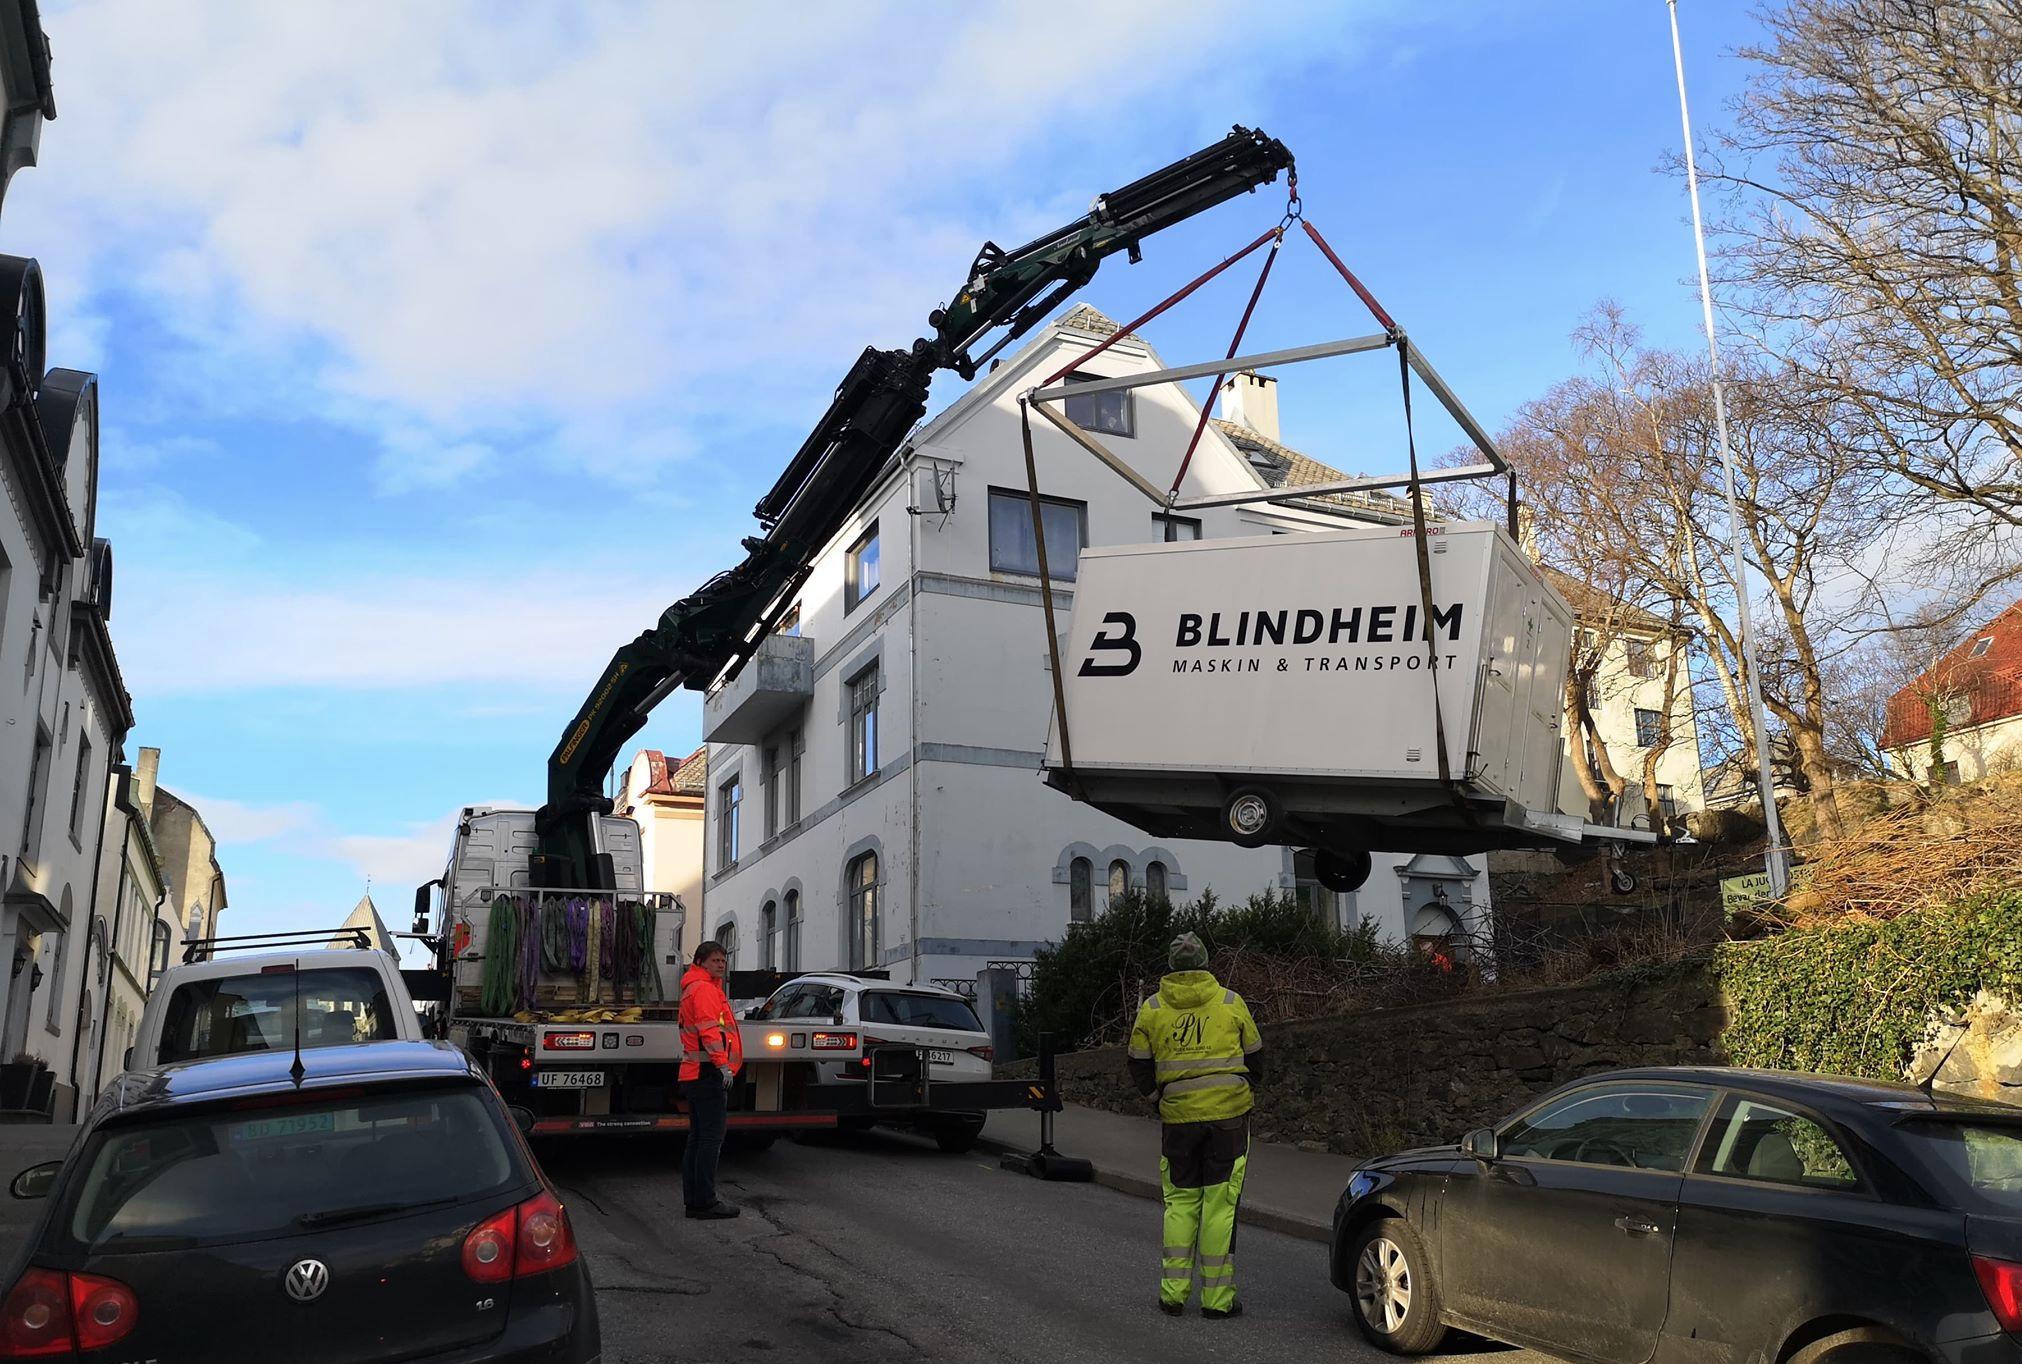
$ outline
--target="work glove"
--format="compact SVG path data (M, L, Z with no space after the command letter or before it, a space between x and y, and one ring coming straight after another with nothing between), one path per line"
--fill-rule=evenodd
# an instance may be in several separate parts
M718 1067L722 1080L726 1092L734 1086L736 1077L733 1071L724 1067Z

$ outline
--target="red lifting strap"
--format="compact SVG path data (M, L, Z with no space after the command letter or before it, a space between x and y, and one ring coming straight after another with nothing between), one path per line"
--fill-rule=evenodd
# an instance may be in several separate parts
M1218 400L1220 388L1227 375L1218 374L1202 408L1193 434L1168 494L1169 499L1175 499ZM1263 266L1225 357L1232 358L1238 354L1243 338L1282 244L1282 226Z
M1386 331L1397 331L1397 325L1369 291L1338 257L1311 221L1301 218L1301 224L1305 232L1326 258L1336 269Z
M1215 266L1084 354L1072 360L1042 382L1038 387L1050 387L1083 364L1099 355L1186 298L1227 269L1267 243L1281 236L1281 230L1274 227L1241 250Z

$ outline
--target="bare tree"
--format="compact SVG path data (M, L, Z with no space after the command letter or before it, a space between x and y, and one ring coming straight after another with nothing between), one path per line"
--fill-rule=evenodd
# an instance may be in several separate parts
M1979 541L2022 524L2022 0L1792 0L1764 16L1769 42L1742 50L1760 69L1739 101L1710 178L1732 190L1719 256L1730 316L1752 320L1757 339L1799 371L1803 389L1845 451L1973 514L1958 538ZM1988 585L2022 574L2022 560L1997 549Z

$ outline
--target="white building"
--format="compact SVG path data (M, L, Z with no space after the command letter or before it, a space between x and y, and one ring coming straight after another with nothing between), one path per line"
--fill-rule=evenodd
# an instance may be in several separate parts
M1586 700L1600 741L1619 775L1627 781L1618 822L1646 828L1707 808L1685 635L1652 613L1614 599L1585 583L1548 567L1553 582L1573 606L1583 634L1575 655L1600 653ZM1561 771L1560 809L1584 813L1589 804L1570 753ZM1653 821L1642 777L1648 753L1661 744L1656 774L1659 821ZM1666 679L1674 652L1681 654L1667 707ZM1569 741L1576 735L1570 714L1563 729Z
M1291 849L1158 841L1045 787L1038 773L1052 701L1017 396L1117 330L1100 312L1082 305L1054 323L914 434L817 561L782 627L745 669L706 701L708 764L707 927L736 945L737 967L887 967L897 979L971 982L990 961L1027 960L1126 886L1239 900L1261 890L1294 889L1346 926L1370 917L1389 938L1449 938L1476 927L1487 904L1478 860L1377 855L1370 879L1353 894L1323 892ZM1071 606L1074 557L1081 546L1408 522L1408 505L1386 496L1327 497L1169 517L1036 417L1033 438L1058 607ZM1240 375L1191 463L1182 496L1251 491L1341 477L1278 442L1274 380ZM1087 399L1069 412L1157 484L1169 483L1198 421L1198 408L1178 385L1161 385ZM1133 337L1089 363L1086 374L1107 377L1162 368L1151 348Z
M134 720L108 632L113 577L110 545L95 538L99 435L96 378L60 368L40 374L41 282L33 261L0 256L0 275L20 300L37 387L7 392L0 416L0 478L8 503L0 513L0 889L0 1061L12 1066L0 1107L13 1107L23 1067L44 1071L26 1105L67 1121L74 1107L90 1018L86 958L105 942L95 878L105 822L108 777Z
M686 914L675 949L684 956L704 937L704 826L707 783L707 753L704 747L677 763L658 750L640 749L620 775L612 813L632 818L641 828L644 889L679 896Z

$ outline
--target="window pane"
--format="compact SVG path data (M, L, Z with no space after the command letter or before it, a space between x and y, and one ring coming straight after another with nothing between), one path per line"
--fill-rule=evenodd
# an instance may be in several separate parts
M1063 404L1065 415L1072 421L1093 433L1130 437L1134 435L1132 394L1128 389L1100 393L1068 396ZM1087 382L1096 376L1070 375L1067 382Z
M1635 712L1636 740L1638 747L1654 747L1660 740L1660 715L1658 711L1638 708Z
M786 896L786 933L782 969L789 971L800 970L800 946L801 920L799 892L790 890Z
M1708 1146L1709 1156L1702 1158L1706 1168L1715 1174L1775 1182L1850 1187L1859 1182L1844 1152L1818 1124L1792 1112L1754 1101L1734 1099Z
M1508 1156L1676 1171L1681 1170L1709 1096L1676 1091L1619 1091L1569 1096L1516 1123L1502 1135L1503 1150Z
M1162 538L1165 542L1198 541L1201 537L1201 525L1200 520L1176 516L1160 515L1153 518L1161 524Z
M1112 899L1124 895L1129 889L1129 866L1124 860L1113 861L1109 869L1108 892Z
M1038 553L1033 534L1029 497L1021 493L993 490L989 493L990 561L992 571L1039 575ZM1049 573L1057 580L1072 581L1076 578L1078 555L1084 543L1085 507L1082 503L1042 499L1041 516L1045 529Z
M174 989L165 1012L158 1064L255 1051L293 1049L298 994L302 1044L306 1048L388 1039L397 1036L396 1023L376 970L350 967L288 973L235 975L188 982Z
M903 1026L944 1029L980 1033L984 1030L972 1008L964 1000L900 992L868 992L862 997L861 1006L865 1020Z
M1092 864L1087 858L1074 858L1070 865L1070 922L1088 922L1092 916Z
M1148 895L1158 898L1167 897L1167 869L1162 862L1154 861L1148 864L1146 871L1146 890Z
M502 1193L526 1177L513 1150L476 1089L371 1095L269 1109L229 1111L103 1129L80 1157L85 1173L59 1223L99 1254L158 1251L177 1245L244 1241L300 1232L295 1220L303 1215L371 1205L395 1205L385 1216L400 1216L410 1203Z
M850 610L875 590L879 583L879 547L878 528L874 525L851 547L846 564L845 599L846 610Z
M2010 1218L2022 1213L2022 1128L1935 1119L1906 1122L1899 1128L1910 1148L1939 1176L1934 1182L1953 1197L1948 1205Z

